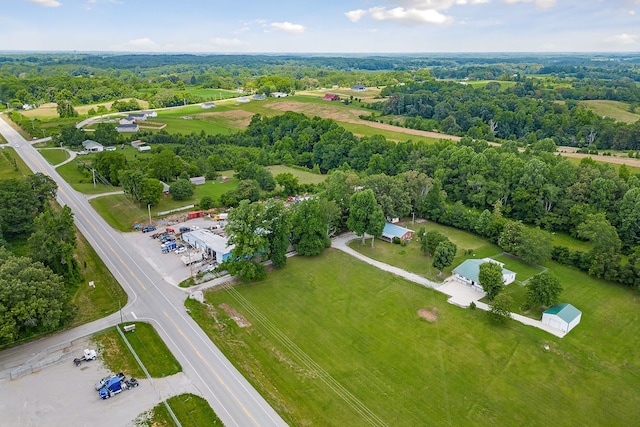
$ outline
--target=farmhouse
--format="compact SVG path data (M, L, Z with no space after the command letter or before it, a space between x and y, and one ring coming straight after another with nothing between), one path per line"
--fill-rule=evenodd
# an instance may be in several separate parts
M411 230L398 225L392 224L387 222L384 227L381 239L385 241L392 242L396 237L402 241L412 241L414 234L414 230Z
M157 117L157 112L155 111L142 111L141 113L145 115L148 118L153 118Z
M91 140L86 140L82 142L82 145L85 151L90 152L102 152L104 149L103 145L95 141Z
M190 178L190 183L194 185L201 185L205 184L206 181L204 176L199 176L201 177L194 177Z
M507 285L515 281L516 273L504 268L504 264L489 258L482 259L469 259L465 261L453 270L453 275L455 280L461 283L471 287L481 292L484 292L479 280L480 265L489 262L497 264L502 268L503 284Z
M134 123L130 124L120 124L116 127L116 131L120 133L130 133L137 132L139 131L139 127L137 123Z
M329 101L339 101L340 99L338 95L328 93L323 96L322 100Z
M366 90L366 87L363 85L362 84L358 84L351 87L351 90L357 92L361 92Z
M206 109L210 109L215 107L216 106L214 102L206 102L201 104L201 108Z
M566 303L562 303L552 306L543 312L542 323L567 333L580 323L582 312L570 304Z
M128 119L132 119L136 121L146 121L147 119L147 115L143 113L132 113L127 116Z
M231 252L235 246L233 245L229 246L227 238L220 235L216 234L209 230L203 229L199 229L188 232L182 234L182 240L190 244L195 248L203 251L212 257L215 257L216 263L221 263L231 257Z
M135 119L131 117L127 116L127 117L119 119L118 122L120 125L124 125L131 124L135 123Z

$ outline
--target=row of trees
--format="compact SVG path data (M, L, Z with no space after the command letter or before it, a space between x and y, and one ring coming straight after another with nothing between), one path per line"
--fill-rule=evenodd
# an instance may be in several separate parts
M381 94L389 99L368 105L385 115L406 116L404 126L425 130L438 129L448 134L465 135L478 139L489 139L516 140L528 143L550 137L559 145L585 147L591 145L597 149L640 150L640 123L627 124L599 115L576 101L582 99L596 99L619 100L634 103L640 102L640 88L630 81L584 81L564 82L559 86L549 85L540 79L530 78L511 87L503 88L500 83L492 82L483 87L466 86L451 82L431 81L384 88Z
M36 174L24 178L0 180L0 254L0 343L4 344L36 334L50 331L60 327L73 316L75 310L70 301L71 290L81 281L81 274L74 255L77 244L72 211L66 206L56 210L50 204L56 194L57 186L48 176ZM11 241L27 240L28 256L14 256L6 248Z

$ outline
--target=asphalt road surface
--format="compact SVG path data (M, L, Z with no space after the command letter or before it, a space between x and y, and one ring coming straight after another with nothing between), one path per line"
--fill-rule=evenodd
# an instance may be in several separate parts
M140 320L152 323L169 348L181 364L186 375L199 390L226 426L285 426L285 422L236 369L188 315L184 309L185 292L170 285L141 257L137 257L135 251L129 249L125 239L102 219L89 204L85 196L73 190L35 149L0 117L0 132L34 172L43 172L58 183L58 202L62 205L68 205L74 213L77 226L128 294L129 300L122 312L127 321ZM118 313L79 328L0 353L0 360L10 364L9 360L26 360L32 354L49 346L100 330L119 321Z

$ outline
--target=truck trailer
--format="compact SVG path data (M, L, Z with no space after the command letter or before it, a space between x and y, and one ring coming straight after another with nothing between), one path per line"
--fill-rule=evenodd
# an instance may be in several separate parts
M186 265L189 265L193 263L201 261L205 258L203 252L195 252L187 255L183 255L181 258L182 262Z

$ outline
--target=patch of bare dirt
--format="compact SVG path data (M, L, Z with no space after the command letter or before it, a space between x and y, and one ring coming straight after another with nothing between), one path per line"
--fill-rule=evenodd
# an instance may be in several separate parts
M194 117L197 119L220 117L225 119L229 122L234 124L235 127L240 128L246 128L250 124L251 118L254 114L254 113L247 111L237 109L239 110L234 110L219 112L208 112L196 114Z
M230 318L235 321L238 326L242 328L251 326L251 323L247 321L245 317L237 311L226 304L222 303L218 307L225 311Z
M587 154L577 153L577 147L567 147L563 146L558 148L557 152L562 156L566 157L581 158L585 158L590 157L594 160L613 164L624 164L635 167L640 167L640 159L630 158L625 154L614 155L610 156Z
M435 323L438 319L437 308L434 307L434 308L430 310L428 309L423 308L418 310L417 312L418 316L426 320L431 323Z
M327 105L322 105L292 101L287 101L283 102L277 102L266 104L265 107L275 110L282 111L293 111L302 113L312 116L318 116L348 123L363 125L374 128L430 138L441 139L447 139L459 141L460 137L432 132L410 129L402 127L381 123L367 121L359 118L361 112L357 110L344 109L338 108L327 101Z

